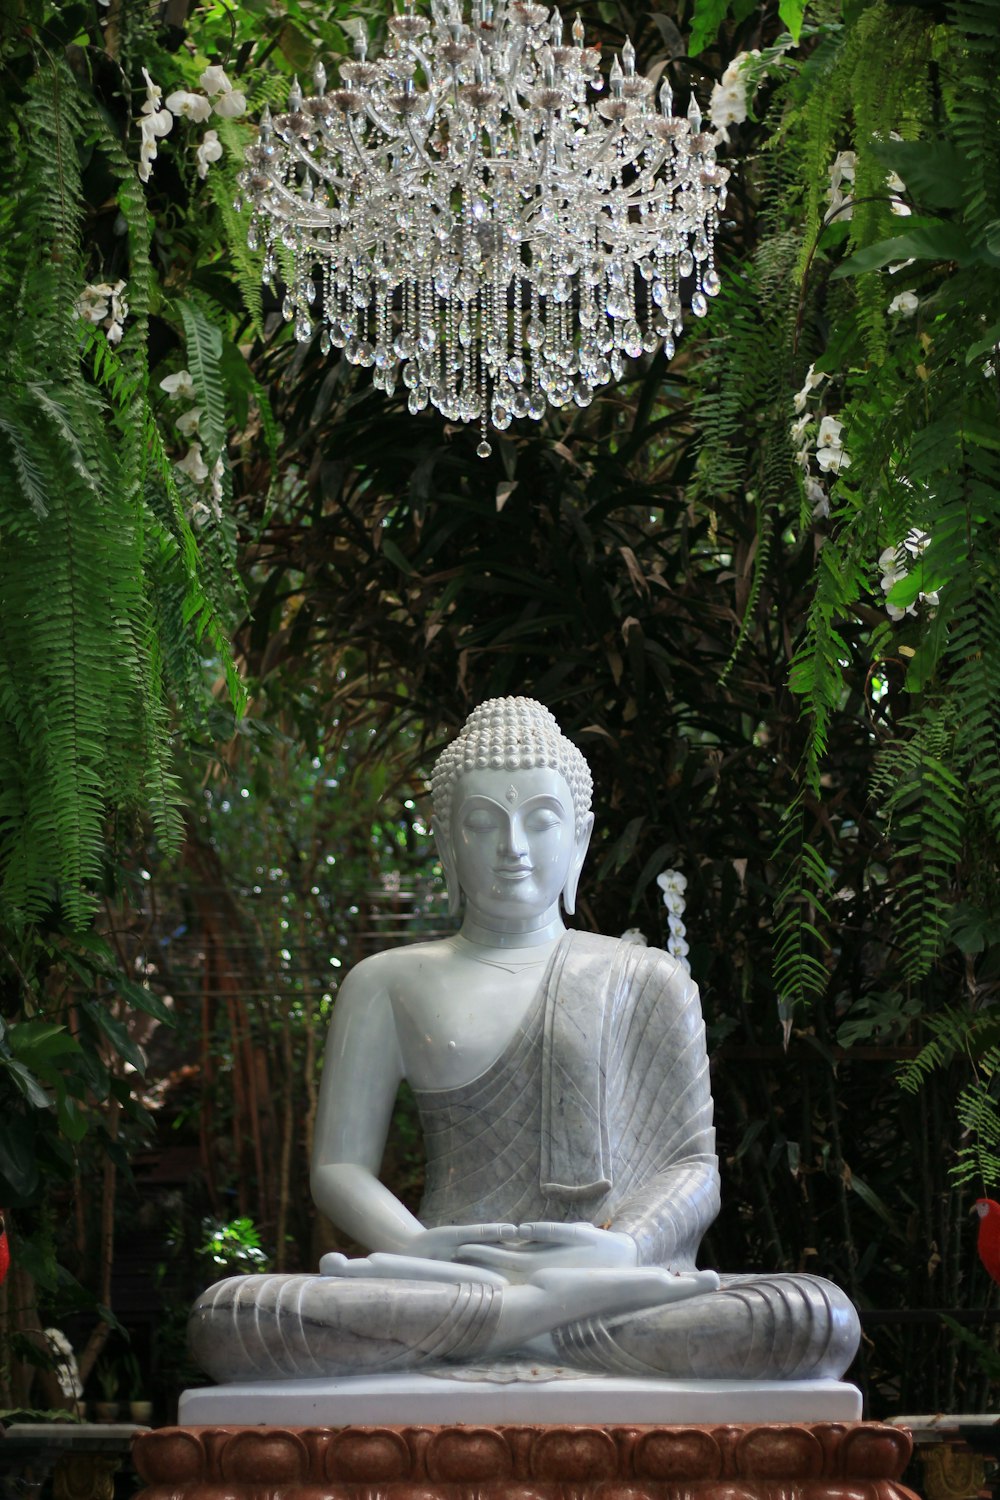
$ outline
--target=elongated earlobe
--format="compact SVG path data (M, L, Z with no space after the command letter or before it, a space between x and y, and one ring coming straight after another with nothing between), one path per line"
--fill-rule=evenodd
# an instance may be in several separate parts
M594 823L594 813L589 813L576 839L573 859L568 872L562 895L564 911L569 915L574 914L579 879L589 846Z
M462 893L457 874L457 867L450 839L443 831L436 817L432 822L432 829L439 857L446 882L449 904L449 916L458 916L462 905Z

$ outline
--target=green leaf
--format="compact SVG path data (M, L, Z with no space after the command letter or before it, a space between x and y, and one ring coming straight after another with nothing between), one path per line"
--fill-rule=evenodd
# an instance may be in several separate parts
M46 1093L37 1079L26 1066L15 1059L0 1059L0 1067L6 1071L18 1089L35 1109L52 1109L52 1101Z
M968 174L968 161L964 154L949 141L939 140L899 141L874 139L867 144L872 154L888 168L897 173L915 199L935 208L960 208L963 202L965 181Z
M727 0L695 0L688 50L690 56L696 56L714 43L728 10Z
M179 304L179 310L185 329L187 363L201 411L199 429L205 453L205 462L211 470L225 443L225 408L221 369L223 342L221 332L195 304L186 301Z
M995 323L983 337L972 344L967 351L965 361L967 366L983 355L994 351L998 342L1000 342L1000 323Z
M962 227L955 223L939 220L918 220L914 217L908 220L906 232L860 249L831 273L836 278L859 275L882 267L892 262L906 260L953 261L962 268L983 259L982 255L972 247Z
M787 28L792 37L794 42L798 43L802 27L806 0L780 0L778 11L779 18Z
M895 1238L905 1241L905 1234L884 1201L860 1178L852 1173L850 1181L850 1187L858 1196L887 1226Z
M81 1050L78 1042L64 1025L40 1019L34 1019L13 1024L7 1034L7 1041L13 1054L22 1062L31 1067L37 1069L58 1058L77 1053Z
M177 1023L176 1015L166 1007L161 997L152 990L136 983L119 974L109 976L110 984L134 1007L154 1017L163 1024L174 1028Z
M74 1143L79 1143L87 1133L89 1122L87 1115L81 1108L79 1102L64 1092L57 1101L57 1116L60 1133Z
M34 1125L26 1119L7 1110L0 1131L0 1180L5 1180L11 1191L2 1193L5 1200L10 1198L29 1199L36 1189L39 1181Z
M84 999L81 1003L81 1008L99 1030L103 1032L119 1054L141 1074L145 1073L146 1061L140 1048L129 1036L125 1026L100 1002Z

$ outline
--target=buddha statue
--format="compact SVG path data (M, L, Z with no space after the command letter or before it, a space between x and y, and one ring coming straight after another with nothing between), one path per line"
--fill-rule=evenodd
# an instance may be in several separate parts
M518 1358L549 1368L653 1380L806 1381L839 1378L856 1352L860 1328L852 1303L832 1284L810 1275L720 1275L695 1268L699 1243L720 1205L704 1027L696 988L684 966L657 948L565 928L561 912L572 913L593 823L590 770L546 708L530 699L505 697L479 706L436 764L433 779L434 831L454 913L464 917L456 935L379 953L356 965L338 995L325 1057L311 1178L315 1203L348 1237L372 1250L368 1257L323 1256L319 1275L250 1275L224 1279L201 1296L191 1314L190 1342L196 1360L216 1381L243 1382L496 1367ZM416 1098L427 1153L426 1187L416 1218L377 1178L396 1094L405 1077Z

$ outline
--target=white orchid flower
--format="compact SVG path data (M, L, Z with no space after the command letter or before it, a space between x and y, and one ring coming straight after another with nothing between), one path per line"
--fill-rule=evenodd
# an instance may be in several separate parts
M108 317L112 289L109 284L87 284L74 303L76 315L95 325L100 324Z
M919 299L913 291L904 291L893 298L888 307L888 314L898 313L906 317L912 316L916 311L919 305Z
M199 83L209 97L213 98L218 94L228 93L232 91L232 86L223 68L218 65L209 65L200 76Z
M842 448L841 434L844 424L828 414L821 419L817 439L817 448Z
M185 90L177 90L167 97L166 106L175 116L187 118L197 123L202 123L209 118L212 111L212 104L206 96L189 92Z
M139 117L138 122L143 141L148 141L165 136L171 131L175 119L168 109L158 111L144 114Z
M214 111L218 117L227 119L236 118L244 114L247 107L247 101L244 93L237 90L232 90L221 95L214 101Z
M146 89L146 99L141 108L141 113L145 115L156 113L160 108L160 102L162 95L162 90L152 79L147 69L143 66L142 71Z
M188 410L178 417L176 425L182 436L189 438L199 431L199 427L201 412L200 408L196 407Z
M196 393L192 379L187 369L182 369L163 378L159 383L161 389L171 398L177 400L190 400L194 398Z
M185 474L194 482L200 484L208 477L209 471L202 457L201 444L193 443L184 458L175 464L176 469Z
M902 543L903 548L912 556L916 557L922 554L930 544L931 538L929 534L914 526L908 532Z
M851 466L852 461L848 453L842 447L825 446L817 449L816 459L819 469L825 473L844 471Z
M223 153L223 148L216 131L209 129L205 134L196 151L197 168L199 178L203 179L207 176L209 164L220 159Z
M812 515L814 519L826 519L830 513L830 506L828 494L821 483L812 476L808 476L805 481L806 498L812 507Z

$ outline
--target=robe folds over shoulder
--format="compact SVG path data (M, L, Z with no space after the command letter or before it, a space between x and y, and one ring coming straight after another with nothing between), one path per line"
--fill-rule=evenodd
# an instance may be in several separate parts
M427 1185L419 1216L424 1224L584 1220L629 1233L637 1241L640 1263L691 1269L702 1234L719 1210L719 1190L704 1028L696 987L682 967L662 951L589 933L568 933L556 948L527 1016L502 1056L478 1078L458 1088L416 1092L427 1154Z

